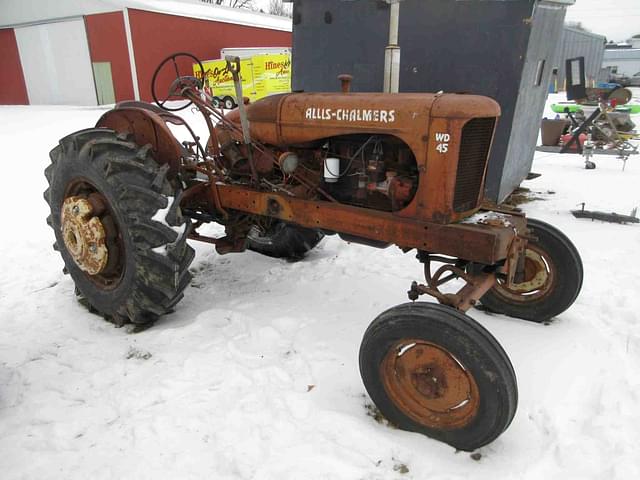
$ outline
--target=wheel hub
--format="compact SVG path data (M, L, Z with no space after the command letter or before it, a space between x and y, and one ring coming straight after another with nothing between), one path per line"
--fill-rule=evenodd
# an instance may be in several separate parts
M426 398L431 399L441 398L445 395L447 388L446 376L440 367L436 365L431 365L417 368L411 375L411 383L416 390Z
M468 424L475 418L479 405L479 392L474 378L451 353L436 345L420 340L403 340L389 350L381 365L381 374L386 391L396 405L408 416L420 423L431 428L446 429L460 428Z
M529 292L543 288L548 281L549 277L548 268L542 256L537 252L531 249L526 250L524 282L514 284L509 287L509 290L516 292Z
M77 196L73 196L65 199L62 208L61 222L63 239L68 252L81 270L91 275L98 275L106 268L108 260L108 250L105 243L106 235L105 229L100 219L94 215L94 208L88 199Z

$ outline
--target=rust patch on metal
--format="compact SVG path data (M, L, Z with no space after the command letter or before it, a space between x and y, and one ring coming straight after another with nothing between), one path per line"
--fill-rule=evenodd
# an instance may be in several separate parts
M411 203L396 213L404 218L416 218L435 223L445 224L463 219L478 209L480 200L465 212L454 211L453 205L463 128L473 118L497 118L500 114L499 105L489 98L471 95L407 93L403 94L361 93L298 93L273 96L250 105L246 109L251 128L251 137L260 140L263 144L287 146L315 142L333 137L360 133L388 135L398 138L409 147L415 156L419 173L417 190ZM241 141L239 112L233 111L225 116L225 122L236 126L232 135L224 121L215 128L218 136L230 136L237 142ZM441 138L447 138L445 149ZM478 192L483 190L481 181Z
M484 294L492 288L496 283L496 277L494 273L480 273L473 275L466 272L461 268L456 266L447 264L442 266L432 276L430 273L430 262L427 258L425 262L425 276L427 281L427 285L420 284L413 282L408 293L409 300L416 301L423 294L429 295L437 299L439 303L450 306L464 312L468 310L478 302ZM465 281L465 285L456 293L443 293L439 287L455 279L461 279Z
M525 265L524 270L524 277L523 281L512 285L510 289L517 292L528 292L541 289L548 283L551 272L547 271L547 264L539 253L532 249L526 249L524 260Z
M341 204L299 199L278 194L255 191L241 186L217 185L222 205L225 209L242 211L259 215L276 217L309 228L321 228L397 245L403 248L414 248L436 252L490 265L507 258L508 252L516 233L516 228L512 227L470 224L452 224L444 225L411 218L405 218L390 212L386 212ZM519 217L514 217L513 224L524 225L524 220ZM276 211L273 207L275 200L280 207Z
M168 175L173 178L179 171L181 158L184 152L182 147L164 122L183 124L182 118L168 114L160 115L149 109L134 107L115 108L107 112L98 120L96 127L108 128L117 132L131 135L134 142L141 146L150 144L154 158L160 165L169 164L169 170Z
M554 290L557 279L556 267L552 260L546 256L544 251L531 242L529 242L522 258L524 265L521 274L522 278L510 283L502 281L498 281L495 286L495 290L498 294L517 302L526 302L544 297Z
M476 417L480 403L479 389L473 376L455 356L442 347L420 339L402 339L393 345L386 354L380 366L380 375L386 392L396 407L413 420L426 427L441 430L448 430L466 427Z
M104 227L99 219L94 214L94 209L89 200L76 196L65 199L62 208L61 220L63 237L66 248L79 268L90 275L97 275L104 270L108 262L108 250L105 243L106 235Z

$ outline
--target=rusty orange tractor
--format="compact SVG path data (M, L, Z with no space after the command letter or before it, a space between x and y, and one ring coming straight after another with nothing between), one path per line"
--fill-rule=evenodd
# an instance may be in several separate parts
M225 113L214 105L197 77L179 72L201 62L184 53L169 56L155 72L152 89L157 105L125 101L103 115L95 127L67 135L51 152L51 163L45 172L49 185L45 197L51 208L49 222L55 233L56 245L84 303L110 321L145 328L176 306L191 278L188 268L195 254L187 239L210 242L221 255L248 249L276 257L300 258L326 235L338 235L346 241L384 248L393 244L423 262L426 281L410 285L410 302L391 308L376 318L366 331L360 349L360 370L366 389L384 416L401 428L422 433L468 451L491 442L509 426L518 402L515 373L507 355L490 333L464 313L481 302L485 309L536 322L546 321L572 306L582 286L582 264L578 253L567 237L550 225L509 210L483 210L482 203L487 161L500 108L492 99L473 95L349 93L349 76L342 76L343 93L294 93L269 97ZM169 111L191 105L201 113L211 135L204 145L182 118ZM200 233L201 225L212 222L225 226L225 236L212 239ZM180 144L167 125L184 125L194 138ZM228 67L235 77L238 98L242 98L238 59L228 59ZM455 278L464 284L457 293L444 293L440 287ZM434 297L439 303L415 302L423 294ZM168 95L161 100L157 90L166 82ZM176 77L168 81L168 68Z

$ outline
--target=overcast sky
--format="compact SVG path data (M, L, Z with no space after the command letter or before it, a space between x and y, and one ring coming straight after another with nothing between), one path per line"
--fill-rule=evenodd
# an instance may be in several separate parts
M575 4L567 9L567 21L578 21L591 31L605 36L610 40L623 41L636 34L640 34L640 0L577 0ZM255 5L266 10L269 4L269 0L254 0Z
M604 35L610 40L623 41L636 34L640 34L640 0L577 0L575 5L568 8L567 15L567 21L579 21L592 32Z
M640 0L577 0L575 4L567 9L567 21L578 21L591 31L606 36L608 40L623 41L636 34L640 34ZM270 0L254 0L254 5L267 11Z

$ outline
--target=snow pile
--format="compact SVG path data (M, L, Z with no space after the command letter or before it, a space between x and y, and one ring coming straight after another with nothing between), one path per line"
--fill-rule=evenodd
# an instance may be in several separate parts
M528 214L554 224L570 236L582 254L586 273L582 294L572 308L547 327L472 310L470 314L494 334L511 357L518 376L521 402L513 424L498 440L471 456L421 436L401 431L376 422L356 366L360 339L369 322L388 307L405 302L411 280L421 280L421 267L412 254L403 255L398 249L377 250L328 238L302 262L291 264L250 253L218 256L211 246L198 244L193 283L175 312L149 330L134 336L105 322L75 302L73 281L62 273L61 257L51 249L54 234L46 224L47 207L41 196L49 151L61 136L93 124L104 110L96 108L42 107L0 107L0 154L4 161L0 184L0 258L6 260L0 276L0 424L0 470L3 479L30 478L365 479L416 478L630 479L640 476L637 447L640 418L640 298L636 292L640 281L640 226L607 224L572 218L569 210L586 201L587 208L626 213L639 204L640 158L631 157L624 172L615 157L594 158L599 168L587 171L580 156L537 153L534 170L543 176L525 184L539 199L523 206Z
M498 212L488 211L480 211L461 221L460 223L477 224L502 224L506 226L513 226L508 220L510 217L506 214Z
M167 199L167 206L164 208L159 208L153 216L152 220L160 223L171 229L178 234L177 235L176 240L172 243L174 244L178 243L186 232L187 224L186 222L181 225L177 226L170 225L167 221L167 217L174 204L175 197L169 196ZM167 249L170 244L166 244L151 249L153 251L162 255L167 255Z

